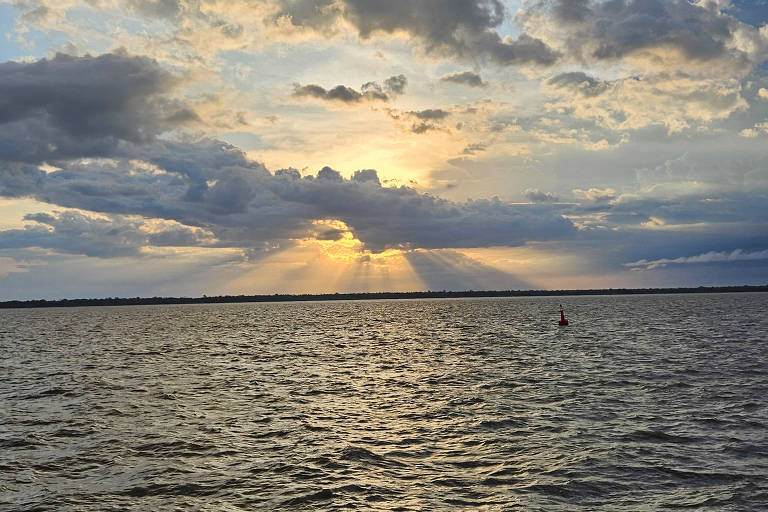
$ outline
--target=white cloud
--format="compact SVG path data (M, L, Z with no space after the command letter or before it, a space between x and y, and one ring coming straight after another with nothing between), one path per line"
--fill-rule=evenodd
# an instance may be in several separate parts
M752 128L743 129L739 134L741 136L747 138L754 138L760 135L768 134L768 122L761 122L763 123L758 123Z
M753 252L747 252L740 249L736 249L730 252L718 252L712 251L694 256L673 258L675 259L663 258L649 261L644 259L629 263L623 264L633 270L651 270L664 267L671 264L694 264L724 262L749 261L765 260L768 259L768 250Z
M597 202L606 202L615 200L617 196L616 191L610 188L601 189L595 188L591 188L586 190L580 189L573 189L572 192L576 198Z

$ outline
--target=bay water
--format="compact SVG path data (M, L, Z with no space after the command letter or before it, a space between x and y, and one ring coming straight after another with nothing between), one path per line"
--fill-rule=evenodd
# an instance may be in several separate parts
M768 294L718 294L369 301L68 308L0 310L0 510L522 510L543 511L768 510ZM557 327L561 302L571 325Z

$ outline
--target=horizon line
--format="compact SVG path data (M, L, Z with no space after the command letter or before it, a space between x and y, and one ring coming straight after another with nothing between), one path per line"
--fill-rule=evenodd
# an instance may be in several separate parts
M308 293L296 294L279 293L271 294L200 296L196 297L170 297L166 296L142 297L119 297L60 299L37 299L0 301L0 309L53 307L111 306L148 305L240 303L259 302L300 302L346 300L419 299L444 298L490 298L513 297L598 295L635 295L713 293L768 292L768 284L757 285L702 286L694 287L573 289L486 290L442 291L429 290L425 291L391 292Z

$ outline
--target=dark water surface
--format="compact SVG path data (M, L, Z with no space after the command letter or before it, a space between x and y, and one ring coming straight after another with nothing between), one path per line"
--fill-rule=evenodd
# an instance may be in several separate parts
M564 297L571 327L557 328L557 298L533 298L118 307L0 311L0 509L5 510L585 510L764 510L768 509L768 294Z

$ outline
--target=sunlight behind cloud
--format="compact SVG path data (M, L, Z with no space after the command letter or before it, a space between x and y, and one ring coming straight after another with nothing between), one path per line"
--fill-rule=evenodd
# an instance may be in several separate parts
M663 2L543 1L375 2L352 0L0 0L7 42L0 65L0 217L0 257L19 263L44 254L44 263L2 278L26 294L53 279L58 290L106 290L118 282L153 291L176 283L155 278L176 268L203 290L255 292L504 287L571 287L658 279L629 270L623 263L682 255L765 250L768 161L764 149L768 109L768 19L746 3L673 0ZM696 276L693 266L671 265L663 271L686 282ZM77 275L90 282L77 289L63 281L80 265ZM739 265L718 261L726 276L738 275ZM131 277L105 279L112 271ZM154 278L139 271L150 264Z
M339 240L306 240L292 247L268 255L264 258L241 264L241 272L237 277L214 287L221 293L241 293L245 294L264 293L323 293L346 292L410 291L427 289L400 251L386 251L377 255L359 251L360 243L348 233Z

